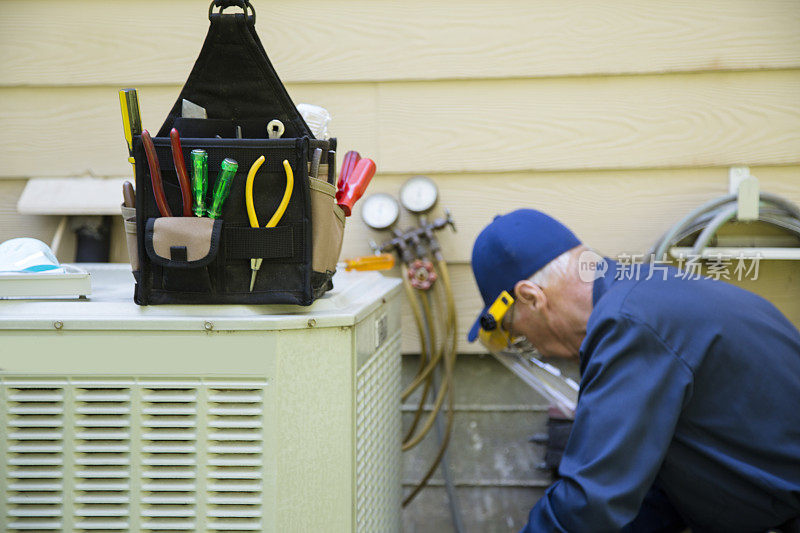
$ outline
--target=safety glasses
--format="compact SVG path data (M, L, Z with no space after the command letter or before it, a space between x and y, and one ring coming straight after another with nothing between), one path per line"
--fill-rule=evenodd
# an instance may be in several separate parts
M513 337L511 332L513 319L513 309L514 299L507 291L503 291L480 318L479 341L491 352L496 352L507 350L512 344Z

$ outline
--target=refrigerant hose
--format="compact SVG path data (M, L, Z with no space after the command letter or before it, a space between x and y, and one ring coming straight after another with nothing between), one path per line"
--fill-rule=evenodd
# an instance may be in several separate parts
M441 260L436 262L440 273L446 301L445 326L443 330L445 334L443 351L445 371L440 390L432 412L425 426L414 440L413 445L417 444L431 428L441 408L441 400L446 391L448 398L448 408L445 431L440 447L433 462L421 481L409 495L403 500L403 506L407 505L426 485L440 463L448 446L452 430L454 411L454 397L452 383L457 346L457 336L455 306L446 263ZM411 306L422 306L422 314L426 314L426 318L430 317L430 304L424 299L421 305L416 298L415 293ZM420 333L421 337L425 335L424 327ZM404 450L411 448L404 445ZM431 321L426 323L432 325Z
M445 397L450 389L452 380L452 373L447 371L447 357L445 357L445 372L441 383L441 387L436 397L432 411L428 416L422 429L413 437L403 442L402 450L407 451L417 445L425 437L432 427L435 419L442 407ZM415 293L412 306L422 305L422 315L426 323L433 326L433 317L430 306L426 298L422 298L421 305L417 296ZM425 334L424 328L419 332L421 339Z
M425 385L413 420L402 442L406 442L411 438L415 431L420 419L432 385L433 375L430 373L425 381ZM406 294L418 332L423 332L423 321L419 305L416 305L416 294L411 284L406 281L404 284ZM427 362L433 359L434 345L431 339L427 336L420 335L421 350L420 357L420 363L417 375L421 374L426 366ZM407 265L403 264L402 269L403 280L408 280L408 270ZM408 395L403 395L401 400L405 401ZM409 394L415 390L411 389Z

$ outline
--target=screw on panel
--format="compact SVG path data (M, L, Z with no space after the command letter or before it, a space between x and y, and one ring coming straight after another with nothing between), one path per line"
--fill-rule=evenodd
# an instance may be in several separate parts
M207 331L209 331L213 330L213 323L209 321L206 321L204 324L204 329Z
M316 326L316 321L314 318L310 318L307 323L308 327L312 327L312 328Z
M63 327L63 322L61 321L56 321L53 323L53 327L58 330L61 330Z

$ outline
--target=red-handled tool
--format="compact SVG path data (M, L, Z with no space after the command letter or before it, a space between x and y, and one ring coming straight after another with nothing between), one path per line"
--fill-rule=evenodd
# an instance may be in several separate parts
M338 182L336 196L337 202L340 200L349 176L350 176L361 158L360 154L356 151L351 150L346 153L343 160Z
M154 197L161 216L167 217L171 217L172 214L165 197L158 159L152 139L148 131L143 129L141 136L142 142L145 150L149 168Z
M368 158L364 158L359 160L355 168L347 178L342 193L341 198L337 197L337 203L344 211L346 216L350 216L354 203L360 199L376 171L376 165L374 161Z
M171 147L174 165L178 178L181 190L183 210L183 216L188 217L192 216L192 204L191 187L183 155L179 134L176 128L172 128L170 132Z

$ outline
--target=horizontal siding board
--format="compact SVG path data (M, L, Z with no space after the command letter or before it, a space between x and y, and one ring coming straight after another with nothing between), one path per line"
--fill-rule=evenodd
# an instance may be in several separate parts
M766 72L566 79L453 82L421 84L396 83L379 85L380 165L389 172L481 171L550 170L588 168L632 168L727 165L736 162L754 165L800 162L800 71Z
M726 194L728 168L703 168L697 169L498 174L478 175L431 175L439 187L440 200L432 215L441 216L445 207L451 211L457 229L455 233L448 228L436 233L448 261L459 263L469 262L473 243L477 235L496 215L521 207L537 208L558 217L571 227L582 241L609 255L645 253L660 235L695 207ZM0 239L6 239L26 231L39 238L49 237L55 218L16 215L16 204L24 185L24 180L1 180L0 188L3 201L1 215L6 222L0 230ZM800 166L784 167L752 167L751 172L760 179L761 190L780 195L800 206ZM369 240L382 243L389 234L368 229L361 220L362 201L356 203L352 218L348 218L341 257L350 258L371 253ZM367 195L383 192L396 196L407 176L379 176L370 185ZM398 227L407 227L414 223L413 217L403 212ZM112 261L126 261L127 255L112 255ZM123 241L121 222L115 239Z
M328 107L333 116L331 132L341 140L340 153L354 147L375 159L382 174L464 172L477 173L530 170L551 170L789 164L800 163L800 70L788 71L596 78L323 85L301 84L287 87L296 102L316 103ZM89 173L100 176L121 176L129 173L116 87L86 88L6 88L0 90L0 177L73 176ZM140 97L144 126L156 131L179 93L179 86L142 87Z
M0 177L65 177L89 175L98 176L129 176L131 172L121 119L117 87L101 87L81 88L62 87L58 88L14 88L0 89L0 171ZM334 116L335 134L341 138L340 153L355 146L365 154L375 154L377 150L377 107L374 87L369 84L314 86L307 85L289 88L295 103L306 102L325 106ZM180 86L139 88L139 99L143 126L153 134L157 132L180 92Z
M552 214L567 223L583 241L606 254L643 253L669 228L690 211L705 202L726 194L728 189L728 168L714 168L608 171L592 171L463 175L455 174L430 174L439 187L440 200L432 215L440 216L445 208L451 211L457 230L456 234L447 228L437 233L448 261L466 262L470 260L472 245L477 235L496 215L522 207L536 208ZM800 166L773 167L751 167L752 174L759 178L761 190L781 195L800 206ZM369 241L383 242L389 237L388 233L370 230L360 221L363 201L356 203L353 215L348 221L341 257L352 257L370 253ZM390 176L378 175L369 186L368 193L384 192L396 196L408 176ZM407 227L414 223L414 218L404 212L398 227Z
M257 28L276 67L288 82L322 82L572 76L604 74L788 68L800 67L800 6L796 1L772 0L759 2L714 0L690 3L647 3L624 0L575 2L506 0L489 4L475 0L430 3L420 0L401 2L359 0L283 2L257 1ZM60 0L5 0L0 6L1 85L82 85L182 83L198 53L208 25L205 4L196 1L124 0L83 0L77 3Z
M445 256L449 261L460 263L469 262L472 245L478 233L498 214L522 207L531 207L546 211L567 223L584 242L609 255L645 252L660 235L697 205L726 194L728 168L703 168L701 169L653 170L469 175L431 175L440 189L440 201L432 215L441 216L445 207L451 211L457 230L454 234L448 227L437 234ZM24 180L2 180L0 186L4 207L2 214L8 221L0 231L0 238L10 238L23 228L52 227L45 217L17 217L16 204L24 185ZM800 206L800 166L784 167L752 167L751 172L759 178L762 190L781 195ZM341 258L349 258L371 253L369 241L382 242L388 238L388 233L369 230L360 219L363 200L355 204L353 216L348 219ZM367 195L382 192L396 196L407 176L379 176L370 185ZM403 212L398 227L407 227L414 223L413 217ZM111 260L124 261L127 257L119 256Z

